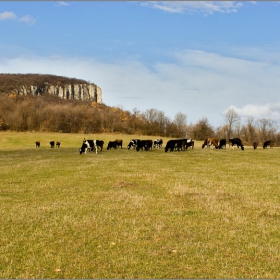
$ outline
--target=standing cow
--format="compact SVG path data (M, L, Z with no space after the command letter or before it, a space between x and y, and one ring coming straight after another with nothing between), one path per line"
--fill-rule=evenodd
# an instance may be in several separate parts
M147 151L152 150L153 141L151 140L139 140L137 143L136 147L136 151L142 150L143 152L143 150Z
M217 149L219 148L219 140L216 138L206 138L203 144L202 143L202 147L203 149L206 145L208 149L209 148L212 146Z
M127 149L132 149L136 148L138 141L140 141L140 139L131 139L127 147Z
M242 142L240 138L230 138L229 141L229 148L232 147L234 148L234 144L235 145L239 148L240 146L243 151L244 149L244 144L243 146Z
M219 145L218 148L221 149L226 149L226 139L222 139L219 141Z
M55 141L51 141L50 144L51 148L54 148L55 144Z
M36 144L36 148L39 148L40 146L40 141L36 141L35 144Z
M258 145L258 143L259 142L255 141L254 140L253 145L254 150L257 149Z
M272 145L272 141L270 140L266 141L265 141L263 145L264 150L265 149L266 149L269 145L271 149Z
M153 147L156 148L160 148L158 149L162 148L163 142L163 140L161 139L156 139L155 141L154 139Z

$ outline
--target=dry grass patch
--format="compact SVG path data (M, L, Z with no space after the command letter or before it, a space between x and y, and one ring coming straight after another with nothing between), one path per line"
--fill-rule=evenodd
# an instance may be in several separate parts
M245 148L244 152L236 150L205 150L200 147L184 152L165 153L162 149L149 152L128 151L124 148L95 154L79 155L78 151L83 135L60 135L66 144L59 149L27 147L32 139L43 135L4 134L1 141L6 144L1 148L0 159L3 164L0 173L0 230L0 253L3 257L0 261L1 278L278 278L280 254L278 245L280 236L279 211L279 174L277 167L280 149L256 150ZM107 135L98 137L107 141L122 136ZM6 139L15 138L10 147ZM126 142L133 136L124 136Z

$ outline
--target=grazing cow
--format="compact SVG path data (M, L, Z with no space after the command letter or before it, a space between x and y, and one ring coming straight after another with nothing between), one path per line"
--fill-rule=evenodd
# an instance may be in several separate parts
M169 140L166 145L165 150L165 152L169 152L167 151L170 150L170 152L174 151L174 149L177 149L178 152L181 146L182 148L182 142L178 139L174 139L176 140Z
M121 139L116 139L115 142L117 146L117 147L121 147L122 149L123 140Z
M254 151L258 146L258 142L254 141L253 144Z
M192 147L193 150L194 148L194 141L192 139L188 139L186 145L186 149L189 149L187 148Z
M226 139L221 139L219 142L219 146L218 147L219 149L223 149L226 148Z
M80 149L80 155L83 153L87 154L86 153L89 149L90 151L90 145L88 141L86 140L84 140Z
M104 150L103 149L104 141L102 140L85 140L84 138L83 143L89 144L88 145L88 151L94 151L95 149L96 155L99 147L100 151Z
M210 148L212 146L216 148L217 150L219 147L219 140L216 138L209 138L205 139L205 140L202 146L203 149L207 144L207 148Z
M161 148L163 144L163 140L161 139L158 139L154 140L153 148L154 147L155 148L159 148L160 149Z
M235 146L233 145L237 145L238 149L240 146L243 151L244 149L244 144L243 146L242 142L240 138L230 138L229 141L229 148Z
M51 141L50 144L51 148L54 148L55 144L55 141Z
M62 142L58 142L57 140L56 145L56 147L59 148L61 143Z
M115 148L115 149L119 147L123 148L122 147L123 140L119 139L114 140L116 141L109 141L107 148L108 151L110 149L111 151L111 148Z
M144 148L145 151L147 151L151 150L153 145L153 141L151 140L139 140L138 142L137 140L136 151L139 151L141 148L142 152Z
M40 141L36 141L35 144L36 144L36 148L39 148L40 146Z
M264 150L266 148L268 147L266 146L270 146L271 149L272 145L272 141L270 140L266 141L265 141L263 145Z
M117 149L117 143L114 141L109 141L108 143L107 150L109 150L110 149L111 151L111 148Z
M140 142L140 139L132 139L131 141L130 139L129 145L128 143L127 149L132 149L136 147L139 140Z

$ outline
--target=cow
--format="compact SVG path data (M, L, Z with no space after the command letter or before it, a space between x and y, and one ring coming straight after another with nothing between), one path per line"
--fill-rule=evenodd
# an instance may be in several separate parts
M121 139L116 139L115 142L117 146L117 147L121 147L122 149L123 140Z
M36 148L39 148L40 146L40 141L36 141L35 144L36 144Z
M240 138L230 138L229 141L229 148L235 146L233 145L237 145L238 149L240 146L243 151L244 149L244 144L243 146L242 142Z
M227 148L226 147L226 139L221 139L219 142L218 148L221 149Z
M117 149L118 146L117 145L116 141L109 141L108 143L107 150L109 150L110 149L111 151L111 148Z
M147 151L151 150L153 145L153 141L151 140L139 140L138 142L137 140L136 151L139 151L141 148L142 152L144 148L145 151Z
M83 143L87 143L85 144L88 145L88 151L94 151L94 149L97 155L98 149L99 148L101 152L103 149L104 141L102 140L85 140L84 138Z
M202 143L202 148L204 148L207 144L207 148L210 148L212 146L216 148L217 150L219 147L219 140L216 138L206 138L203 144Z
M253 145L254 150L257 149L258 145L258 143L259 142L255 141L254 140Z
M156 139L155 141L154 139L153 147L156 148L160 148L158 149L162 148L163 142L163 140L161 139Z
M188 139L186 144L186 148L187 150L190 146L193 150L194 148L194 141L192 139Z
M169 149L171 153L176 147L178 150L178 140L169 140L166 145L165 148L165 152L168 152Z
M187 141L189 140L185 139L178 139L176 140L177 142L175 145L175 149L176 147L178 152L180 150L185 151L187 148Z
M54 148L55 144L55 141L51 141L50 144L51 148Z
M56 147L59 148L61 143L62 142L58 142L57 140L56 145Z
M83 153L87 154L85 153L90 150L90 145L88 141L87 140L83 140L82 147L81 145L80 151L80 155Z
M270 146L271 149L272 145L272 141L270 140L266 141L265 141L263 145L263 149L267 148L267 146Z
M127 149L132 149L136 147L139 140L140 142L140 139L132 139L131 141L130 139L129 145L128 143Z

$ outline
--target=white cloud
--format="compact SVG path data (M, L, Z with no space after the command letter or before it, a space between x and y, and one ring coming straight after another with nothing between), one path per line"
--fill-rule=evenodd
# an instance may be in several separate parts
M17 15L13 12L2 12L4 13L0 13L0 21L9 20L17 20ZM25 15L27 16L24 16L19 19L18 20L20 22L24 22L32 25L33 24L36 22L36 18L35 20L32 16L28 15Z
M19 19L20 22L24 22L28 24L32 25L36 22L36 18L35 20L32 16L27 15Z
M241 116L253 116L257 118L271 118L280 121L280 116L279 112L280 102L279 90L280 86L280 65L274 62L278 60L279 54L275 53L275 60L263 61L259 58L253 59L246 59L246 49L242 59L227 55L222 55L196 50L186 50L173 54L173 62L168 63L162 62L147 66L136 60L126 60L115 62L105 63L92 58L83 59L63 57L54 54L52 57L16 57L8 59L0 54L0 73L31 73L52 74L83 79L94 83L102 88L104 103L110 106L121 106L126 110L137 108L141 111L153 108L163 111L168 117L173 118L178 111L187 115L188 122L194 123L205 116L214 127L223 124L224 120L223 112L232 105Z
M238 9L244 5L240 2L232 1L148 1L146 2L142 2L141 5L153 8L162 10L166 12L175 13L182 13L186 12L191 13L195 13L212 14L215 12L228 13L237 12Z
M12 12L6 12L8 11L1 13L0 14L0 19L1 21L15 19L17 18L16 14Z
M256 119L260 119L264 118L273 120L278 121L280 121L280 101L275 103L254 104L248 104L242 107L230 106L230 107L222 113L225 114L228 110L228 109L233 108L241 118L246 119L244 118L252 117Z

